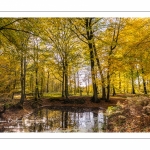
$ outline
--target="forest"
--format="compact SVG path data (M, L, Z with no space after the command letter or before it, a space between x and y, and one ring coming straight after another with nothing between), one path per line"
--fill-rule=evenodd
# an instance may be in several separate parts
M117 17L87 18L66 18L19 18L0 18L0 111L0 118L5 120L12 119L22 119L24 115L31 113L46 106L53 106L61 108L70 107L94 109L101 108L104 110L105 119L103 119L108 122L102 125L103 132L150 132L150 69L149 65L150 59L150 18L135 18L129 17L121 18ZM69 113L62 111L62 120L68 117ZM0 124L0 131L4 133L4 124ZM67 128L69 123L65 121L62 126ZM92 132L97 132L97 126ZM93 112L93 117L97 115Z

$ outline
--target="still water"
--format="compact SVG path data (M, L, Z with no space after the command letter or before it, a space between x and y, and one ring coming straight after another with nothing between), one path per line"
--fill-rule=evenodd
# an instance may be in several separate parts
M58 107L60 108L54 107L47 107L36 110L31 114L26 116L25 117L21 119L23 120L0 121L0 126L1 132L48 132L53 133L57 132L58 133L79 132L85 132L83 133L90 132L103 132L103 129L106 122L106 118L104 117L103 112L102 110L97 108L93 109L87 108L64 107Z

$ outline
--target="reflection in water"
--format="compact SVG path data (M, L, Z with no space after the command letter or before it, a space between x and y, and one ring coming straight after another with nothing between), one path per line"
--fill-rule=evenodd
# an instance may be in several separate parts
M25 117L21 120L16 122L14 121L10 123L6 122L0 123L0 125L3 125L3 130L0 132L103 132L102 128L103 128L106 119L103 115L103 114L102 110L100 110L96 109L96 110L73 108L70 109L66 107L64 108L44 108L40 110L36 111L31 115L27 117Z

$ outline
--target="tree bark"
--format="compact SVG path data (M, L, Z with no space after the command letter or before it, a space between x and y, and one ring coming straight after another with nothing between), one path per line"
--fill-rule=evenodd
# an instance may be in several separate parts
M65 96L67 101L68 99L68 94L69 96L68 91L68 65L67 60L66 58L65 65Z
M122 93L121 86L121 82L120 71L119 73L119 92Z
M131 68L131 73L132 85L132 92L130 93L135 94L136 94L135 91L134 84L133 71Z
M108 68L107 77L107 95L106 102L109 101L110 95L110 75L109 70Z
M41 82L41 87L40 92L40 96L43 97L43 90L44 78L43 80L44 75L42 71Z
M99 71L101 77L102 89L102 99L105 100L106 98L105 84L104 76L103 75L102 70L99 59L98 60L98 56L95 44L94 42L94 52L96 59Z
M48 70L47 75L47 87L46 85L47 89L46 87L46 92L49 93L49 82L50 74Z
M95 102L99 102L97 92L97 88L95 75L95 71L94 66L95 68L94 59L94 51L93 38L92 25L91 20L92 22L92 18L86 18L85 21L86 27L86 31L88 40L88 44L90 53L90 57L91 69L92 85L93 89L93 94L92 101Z
M116 94L116 93L114 85L113 86L113 96L117 95Z
M141 88L139 75L139 71L137 69L137 73L138 83L138 87L140 93L140 88Z
M65 81L65 67L63 62L63 72L62 79L63 77L62 82L62 97L66 96L65 95L65 91L64 87L65 83L64 85Z
M14 79L15 77L13 85L13 90L14 90L16 89L16 81L17 83L16 79L17 73L15 70L14 75ZM12 94L12 99L14 99L14 93L16 92L13 91Z
M37 101L40 96L39 94L38 81L38 68L36 68L35 73L35 80L36 78L35 83L36 81L35 86L35 101Z
M144 69L142 67L142 74L143 84L144 94L148 94L147 93L146 83L145 80L143 76L144 76Z
M77 78L78 84L77 93L81 92L80 91L80 79L79 72L77 72Z
M74 95L76 95L76 77L74 72Z
M38 72L39 68L38 64L39 66L38 62L39 58L38 53L37 49L38 51L38 44L37 47L34 51L34 55L36 55L34 57L35 61L34 59L35 71L35 101L39 100L37 99L40 98L39 89L38 76Z
M26 69L26 60L24 55L22 51L21 56L21 97L20 101L21 105L23 105L25 98L25 79L26 75L25 77Z

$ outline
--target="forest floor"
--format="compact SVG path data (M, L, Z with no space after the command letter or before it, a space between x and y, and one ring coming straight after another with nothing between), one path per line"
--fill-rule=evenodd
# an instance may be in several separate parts
M91 97L87 96L72 96L68 98L72 101L69 103L65 104L63 98L58 98L54 97L48 98L42 98L42 105L41 107L49 106L53 106L60 107L65 106L85 108L98 108L103 109L104 113L107 117L108 118L107 125L105 131L106 132L150 132L150 99L148 96L130 95L125 95L121 94L113 97L111 97L109 102L105 102L104 100L101 100L100 103L95 103L91 102ZM24 116L33 112L34 108L30 105L34 102L33 101L32 99L28 99L24 101L23 109L18 108L13 106L19 102L19 98L14 100L5 102L7 107L6 111L0 116L2 119L9 120L16 120L20 119ZM3 108L4 102L0 102L0 110L4 109Z

